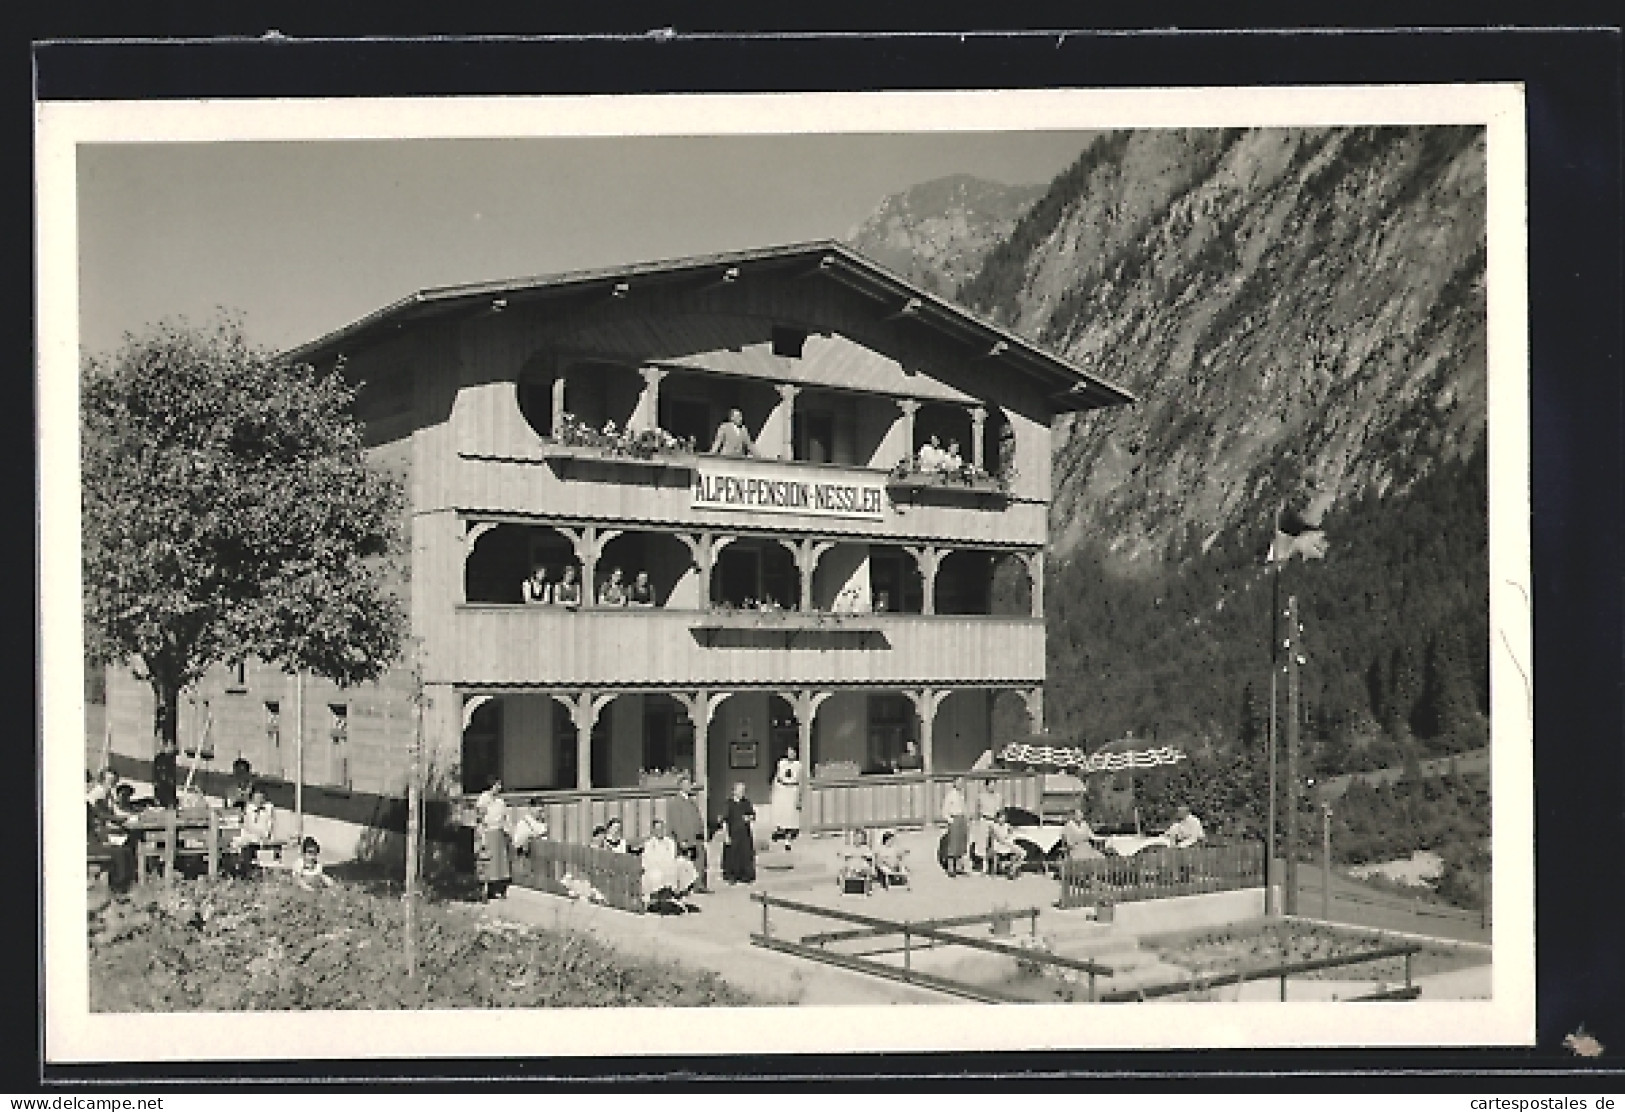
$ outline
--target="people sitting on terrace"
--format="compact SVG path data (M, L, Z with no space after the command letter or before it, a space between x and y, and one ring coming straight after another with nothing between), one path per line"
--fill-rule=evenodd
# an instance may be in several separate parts
M879 844L874 848L873 859L876 877L882 887L903 886L909 883L909 872L906 860L908 850L896 846L895 831L887 830L881 834Z
M603 848L612 852L624 853L629 850L624 835L624 829L621 819L617 817L611 819L605 824L603 840Z
M136 798L133 786L127 783L120 783L115 790L115 810L120 811L133 815L154 805L154 801L149 797Z
M926 443L921 446L917 455L917 466L919 471L925 473L934 473L941 470L945 456L939 437L935 434L931 434Z
M1063 840L1067 856L1074 860L1098 859L1104 856L1095 843L1098 839L1087 820L1083 808L1079 807L1068 816L1063 827Z
M625 606L627 602L627 589L624 583L622 568L612 566L608 577L599 589L596 603L602 607L612 607Z
M1025 858L1025 850L1017 843L1006 811L1001 808L992 821L989 828L987 869L990 876L1000 872L1012 880L1017 879L1021 865Z
M607 848L605 843L606 827L601 824L594 826L590 834L588 844L590 848L600 849L601 850Z
M334 883L333 879L325 873L320 858L321 845L316 838L307 836L301 844L301 857L291 868L291 876L298 886L308 891L313 891L320 887L331 887Z
M677 904L681 910L692 910L677 903L692 890L698 878L694 864L679 853L675 840L667 833L664 820L656 818L651 822L651 833L641 848L642 870L641 884L643 895L653 908L656 904Z
M909 738L905 743L903 752L896 757L893 762L893 771L900 772L920 771L924 764L917 743Z
M121 824L134 813L120 807L117 791L120 786L120 779L118 773L110 767L101 770L96 779L87 792L87 802L102 819Z
M548 835L548 827L545 819L532 808L522 808L515 822L512 841L515 852L528 857L532 851L532 843L546 839Z
M254 778L251 763L246 757L239 756L232 763L232 782L227 794L227 805L242 811L250 800L254 787Z
M959 441L955 439L950 439L947 447L940 460L938 470L944 473L954 473L960 471L964 468L964 461L961 455Z
M135 848L122 826L97 809L95 804L87 804L87 840L89 853L106 861L109 888L115 893L122 893L128 890L135 877L136 867Z
M718 427L710 449L710 453L727 456L751 456L755 454L755 449L749 432L744 423L742 411L736 407L729 411L728 418Z
M627 605L633 607L651 608L656 604L654 591L648 572L644 570L638 570L632 584L627 591Z
M582 602L582 586L578 569L574 564L568 564L564 567L561 580L553 587L552 603L572 609L579 609Z
M537 563L533 569L531 575L522 582L521 589L523 602L527 604L547 604L553 602L553 586L548 578L545 566Z
M1192 846L1203 840L1205 835L1201 822L1190 810L1188 806L1182 805L1177 808L1174 821L1164 832L1169 844L1175 848L1184 848Z
M274 845L275 807L267 801L263 788L256 784L251 786L249 799L244 808L242 825L232 845L232 849L236 854L236 870L239 876L247 877L251 875L258 862L260 848Z

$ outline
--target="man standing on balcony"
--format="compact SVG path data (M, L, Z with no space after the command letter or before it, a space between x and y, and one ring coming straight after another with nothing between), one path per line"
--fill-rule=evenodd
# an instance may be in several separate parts
M705 824L697 802L694 797L692 780L686 773L678 778L678 793L668 805L667 822L670 835L675 842L679 853L693 861L697 874L696 892L708 892L708 867Z
M728 419L719 426L710 449L711 454L718 454L726 456L754 456L754 447L750 434L744 424L742 411L736 407L729 411Z

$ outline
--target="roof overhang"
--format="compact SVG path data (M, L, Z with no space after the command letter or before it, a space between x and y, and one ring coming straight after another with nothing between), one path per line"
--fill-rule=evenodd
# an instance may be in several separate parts
M1033 379L1057 411L1085 410L1136 402L1135 395L948 299L925 290L838 241L821 241L617 267L421 290L284 354L289 361L319 362L343 352L376 343L418 321L451 314L502 311L508 307L538 300L632 296L639 287L684 285L726 285L770 272L836 282L875 302L883 318L913 320L973 349L971 358L1016 371Z

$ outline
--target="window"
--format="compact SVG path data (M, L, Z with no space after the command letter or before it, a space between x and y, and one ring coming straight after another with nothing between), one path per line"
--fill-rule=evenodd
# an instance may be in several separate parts
M238 694L245 693L247 689L246 676L246 662L239 662L233 667L231 677L228 681L225 689L227 693Z
M915 717L912 703L907 697L899 694L876 694L870 696L868 702L868 758L866 772L890 772L898 756L902 754L906 741L915 740Z
M348 738L348 707L343 704L329 704L329 731L330 743L329 782L334 786L348 788L350 784Z
M772 330L772 351L774 355L783 357L800 358L803 352L803 347L808 334L806 329L775 325Z

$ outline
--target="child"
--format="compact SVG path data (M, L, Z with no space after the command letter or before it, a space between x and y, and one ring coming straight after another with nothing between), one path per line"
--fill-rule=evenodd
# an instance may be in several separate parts
M882 835L880 845L875 849L873 858L877 876L883 887L908 884L909 876L905 859L907 851L899 849L895 844L895 831L888 830Z
M292 868L291 874L298 885L308 891L313 891L318 887L330 887L335 882L325 874L319 858L321 848L319 842L313 837L306 837L301 844L301 857Z

